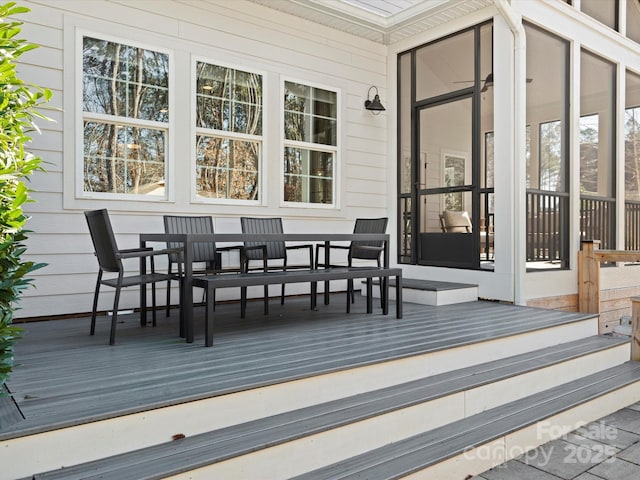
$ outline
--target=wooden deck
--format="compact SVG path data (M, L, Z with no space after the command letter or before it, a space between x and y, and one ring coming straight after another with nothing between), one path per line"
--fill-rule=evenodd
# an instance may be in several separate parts
M365 300L358 296L350 314L345 314L345 294L333 294L331 306L319 305L317 311L310 311L307 297L288 297L284 306L272 299L270 315L263 316L261 302L250 302L247 308L247 319L240 320L238 303L218 305L214 348L204 348L203 307L196 309L196 343L188 344L178 337L176 311L167 319L160 313L158 327L139 328L137 315L124 315L118 328L117 345L108 346L108 319L99 317L96 336L89 336L89 318L24 323L24 338L17 343L15 369L8 386L26 419L0 428L0 440L150 409L307 377L492 339L584 319L586 315L513 306L483 301L436 307L404 303L404 319L381 315L377 304L372 315L365 314Z

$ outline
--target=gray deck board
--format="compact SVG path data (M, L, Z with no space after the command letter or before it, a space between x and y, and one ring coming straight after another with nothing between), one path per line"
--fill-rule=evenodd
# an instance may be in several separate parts
M478 284L459 283L440 281L420 279L402 278L402 284L404 289L411 289L429 291L444 291L478 287ZM390 278L390 286L395 286L395 278ZM373 284L379 285L379 280L373 280Z
M118 326L117 345L108 346L107 320L99 317L96 336L88 336L89 322L86 318L24 324L24 337L16 346L16 367L8 384L26 417L23 422L0 430L0 440L66 426L305 377L463 345L585 319L586 315L481 302L435 307L404 303L404 318L365 313L365 299L358 299L350 314L344 313L345 294L335 294L329 306L319 305L317 311L309 311L307 297L289 297L283 307L272 301L270 315L263 316L261 301L248 303L246 319L239 319L239 305L235 303L218 305L214 347L203 347L203 308L196 308L196 342L186 344L177 334L177 311L168 320L160 313L158 326L141 328L135 315L121 317L124 322Z
M418 380L261 419L180 440L41 475L36 478L51 480L58 478L73 479L88 479L103 476L125 480L162 478L170 474L175 474L256 450L358 421L467 389L479 386L561 361L619 345L626 340L597 337L593 337L467 368ZM494 414L492 420L502 418Z
M640 374L640 363L628 362L623 365L590 375L577 380L475 415L399 442L394 443L338 463L295 477L295 480L317 480L326 479L336 480L349 479L388 480L400 478L439 462L463 453L470 447L480 445L530 425L539 420L547 418L595 398L605 392L613 391L631 383L639 382Z

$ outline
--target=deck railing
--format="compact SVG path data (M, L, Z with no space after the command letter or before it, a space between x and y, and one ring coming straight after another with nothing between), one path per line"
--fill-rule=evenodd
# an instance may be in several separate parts
M625 203L625 250L640 250L640 201L635 201L627 200Z
M551 261L567 262L566 243L568 225L567 218L569 197L566 193L535 190L529 189L527 193L527 233L526 256L528 262Z
M600 241L596 240L581 241L581 249L578 253L578 307L580 312L600 314L601 310L600 299L600 263L605 262L640 262L640 250L599 250ZM632 360L640 361L640 297L632 297Z
M581 195L580 229L581 235L581 240L600 240L603 249L608 249L614 246L615 218L615 199L592 196Z

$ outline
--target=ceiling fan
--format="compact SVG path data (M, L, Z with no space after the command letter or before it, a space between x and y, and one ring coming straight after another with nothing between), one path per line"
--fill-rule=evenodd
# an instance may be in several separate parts
M483 84L481 89L480 92L482 93L487 92L488 88L493 86L494 80L493 74L492 72L488 74L484 80L482 80ZM467 80L469 81L455 81L452 83L472 83L475 81L471 80ZM530 83L534 80L531 78L527 78L525 83Z

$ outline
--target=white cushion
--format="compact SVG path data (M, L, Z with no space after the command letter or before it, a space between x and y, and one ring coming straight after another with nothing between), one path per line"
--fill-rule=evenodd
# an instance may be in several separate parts
M472 233L472 225L467 211L453 211L445 210L443 213L443 220L446 232L453 233Z

